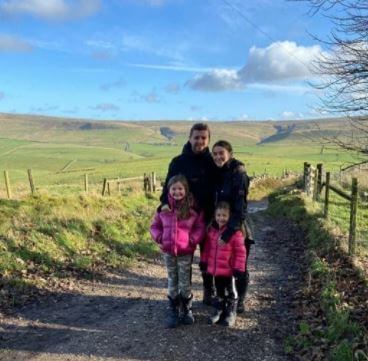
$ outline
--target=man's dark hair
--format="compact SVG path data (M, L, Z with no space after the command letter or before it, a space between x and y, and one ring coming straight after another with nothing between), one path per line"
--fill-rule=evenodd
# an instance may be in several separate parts
M191 137L194 131L207 131L210 139L210 130L208 125L204 123L196 123L191 127L189 137Z

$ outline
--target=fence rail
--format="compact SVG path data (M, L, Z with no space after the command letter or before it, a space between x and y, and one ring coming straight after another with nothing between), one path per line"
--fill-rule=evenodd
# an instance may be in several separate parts
M313 200L319 200L323 189L325 188L324 211L324 217L328 219L329 213L329 198L330 190L350 202L350 217L349 232L348 251L350 255L355 255L356 249L356 223L358 204L358 182L357 178L352 178L351 190L351 194L349 194L335 186L330 184L331 174L330 172L326 172L325 178L326 176L325 182L322 182L323 178L323 166L320 162L315 168L305 161L304 165L303 180L305 193L309 196L312 196Z
M151 172L149 173L145 173L141 176L125 178L112 178L114 179L103 178L102 183L102 189L101 193L103 196L107 195L111 195L112 187L114 185L116 185L117 190L120 194L122 184L137 181L142 181L142 187L145 192L155 192L160 189L157 182L156 172ZM12 200L13 196L11 183L11 179L9 175L9 171L5 170L4 173L4 180L7 198ZM36 187L32 173L32 168L27 170L30 192L32 195L37 193L38 188ZM81 178L82 190L86 193L88 193L90 188L89 179L88 173L84 173L82 180Z

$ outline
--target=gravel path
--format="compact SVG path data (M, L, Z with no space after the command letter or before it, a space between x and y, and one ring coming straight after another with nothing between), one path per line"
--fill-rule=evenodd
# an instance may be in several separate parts
M43 361L116 360L229 360L280 361L293 359L283 353L283 339L294 329L297 316L293 302L303 276L301 257L303 252L300 232L287 220L270 219L260 210L266 206L265 202L250 203L250 210L257 211L253 216L256 228L257 244L252 250L249 263L251 279L246 312L237 318L235 328L229 329L216 325L211 327L205 322L212 309L201 304L201 280L197 265L193 266L194 312L197 322L192 326L182 326L173 330L166 330L162 324L166 309L166 272L160 259L142 262L139 266L121 272L107 273L98 281L79 281L74 290L69 293L58 294L39 303L15 310L12 316L0 316L0 361L21 360Z

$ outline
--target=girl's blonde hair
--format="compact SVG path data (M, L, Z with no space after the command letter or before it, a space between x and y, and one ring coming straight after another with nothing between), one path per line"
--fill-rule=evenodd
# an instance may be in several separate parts
M192 195L189 190L189 185L187 180L185 176L181 174L173 176L169 180L167 186L168 191L170 191L171 186L176 183L180 183L184 186L185 194L184 198L180 203L178 209L178 215L179 219L186 219L190 217L190 210L193 205L193 199Z

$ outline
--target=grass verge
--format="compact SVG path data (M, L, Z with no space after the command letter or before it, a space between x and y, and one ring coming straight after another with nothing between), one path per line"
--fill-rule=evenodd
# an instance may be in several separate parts
M300 225L304 232L308 243L308 255L309 271L306 277L306 284L299 301L300 320L297 334L289 337L285 342L285 348L287 352L297 355L302 360L360 361L368 360L368 311L367 302L368 298L367 281L359 271L355 269L352 260L341 250L335 237L333 224L323 219L321 210L318 205L308 200L296 189L289 189L271 195L269 212L274 215L290 218Z
M55 197L45 194L18 201L0 200L0 306L10 306L24 303L31 294L40 293L37 291L54 289L59 286L67 279L75 277L93 277L106 268L127 267L139 258L157 256L158 249L151 239L148 231L153 212L158 201L154 196L147 196L142 193L134 193L125 197L104 197L91 195Z

